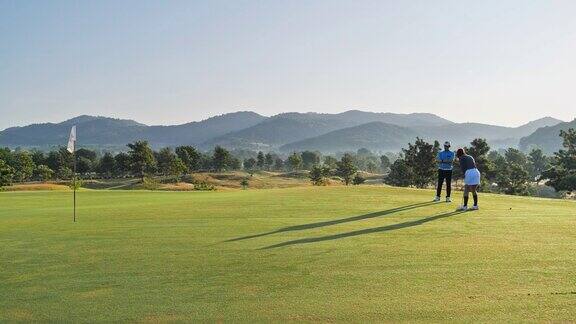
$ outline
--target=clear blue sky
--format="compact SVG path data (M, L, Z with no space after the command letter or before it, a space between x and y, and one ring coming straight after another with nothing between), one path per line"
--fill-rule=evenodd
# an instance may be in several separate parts
M239 110L251 110L267 115L290 111L338 112L350 109L399 112L431 112L456 121L475 121L506 125L516 125L547 115L567 120L576 118L576 1L571 0L393 1L237 1L36 1L0 0L0 128L44 121L59 121L81 114L102 115L132 119L151 124L170 124L202 119L217 114Z

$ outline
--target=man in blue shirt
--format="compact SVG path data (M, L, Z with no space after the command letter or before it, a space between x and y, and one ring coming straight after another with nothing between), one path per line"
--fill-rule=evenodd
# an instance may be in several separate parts
M451 202L451 184L453 168L453 163L455 159L455 154L450 149L451 143L447 140L444 144L444 151L439 152L437 156L437 160L439 164L438 177L437 192L434 201L440 201L441 197L441 193L442 187L444 180L446 180L446 202Z

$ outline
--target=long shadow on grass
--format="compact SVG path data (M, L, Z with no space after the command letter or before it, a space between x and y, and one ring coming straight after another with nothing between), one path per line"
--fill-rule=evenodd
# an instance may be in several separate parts
M357 221L379 217L395 213L436 204L435 202L423 202L425 203L420 203L408 205L387 210L356 216L333 220L285 227L280 229L268 232L246 236L227 240L224 242L231 242L251 239L274 234L295 231L304 230L340 224L350 222Z
M300 239L285 242L265 247L260 249L270 249L293 245L304 244L326 241L362 235L389 231L422 225L429 222L457 215L464 212L459 211L451 212L428 217L417 220L405 222L397 224L359 230L343 233L324 236Z

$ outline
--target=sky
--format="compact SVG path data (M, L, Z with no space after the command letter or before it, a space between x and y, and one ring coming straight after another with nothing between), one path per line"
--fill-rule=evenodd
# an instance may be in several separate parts
M179 124L233 111L250 110L268 116L287 111L336 113L352 109L396 113L429 112L460 123L468 121L515 126L546 115L569 121L576 117L576 18L576 1L570 0L429 0L364 1L360 0L268 1L219 0L201 1L128 1L110 0L88 1L40 1L0 0L0 129L37 122L57 122L83 114L133 119L148 124Z

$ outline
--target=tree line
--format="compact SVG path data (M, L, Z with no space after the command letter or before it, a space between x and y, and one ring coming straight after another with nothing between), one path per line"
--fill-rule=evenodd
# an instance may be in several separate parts
M533 149L527 154L515 148L497 151L491 150L485 139L474 139L465 150L475 158L478 168L482 174L480 190L515 195L540 195L541 184L545 184L563 195L570 194L576 190L576 132L574 128L560 133L563 140L563 148L552 156L546 156L541 149ZM390 167L390 172L384 177L384 182L394 186L411 186L423 188L433 185L436 181L437 169L436 156L441 149L439 142L428 143L419 137L414 144L410 143L407 148L403 149L401 155ZM464 178L456 162L453 177L456 181Z
M84 179L99 178L103 179L137 177L144 181L145 177L166 176L177 178L182 175L197 172L217 172L241 170L251 173L258 171L270 171L283 172L305 170L309 171L320 165L336 168L340 162L336 156L323 156L318 152L309 151L297 152L284 156L271 152L248 152L244 151L234 152L218 146L209 152L203 152L192 146L180 146L173 148L166 147L154 152L147 141L137 141L127 145L127 152L98 154L95 150L80 148L75 152L77 176ZM50 152L18 150L11 151L7 148L0 148L0 186L7 186L16 183L33 181L68 180L73 178L74 156L63 147ZM390 164L388 156L378 156L364 148L355 153L346 154L342 159L352 163L352 168L374 173L385 173ZM352 181L346 176L347 182Z
M171 176L177 181L178 177L190 173L206 171L216 172L243 170L251 174L257 171L271 171L282 172L307 170L310 181L315 185L325 185L330 177L337 177L347 184L362 184L365 180L359 171L384 175L383 182L395 186L424 188L435 184L437 172L436 155L441 150L439 142L429 143L418 137L415 142L410 144L398 155L378 155L366 149L360 149L356 152L325 156L315 151L294 152L286 156L273 153L239 151L233 152L219 146L208 152L203 152L191 146L181 146L154 151L146 141L137 141L127 145L127 152L99 154L92 150L81 148L76 151L76 170L80 178L116 178L139 177L143 182L146 177L161 176ZM485 139L474 139L465 150L475 158L482 177L481 190L516 195L538 195L543 183L563 194L576 191L576 131L572 129L559 133L563 140L563 149L548 157L539 148L526 153L514 148L496 151L491 149ZM50 152L15 150L0 147L0 187L10 185L15 182L61 180L69 180L73 177L74 156L63 147ZM453 177L457 181L463 177L456 164Z

